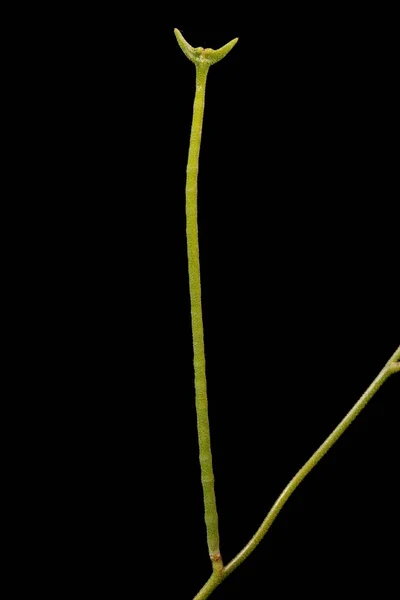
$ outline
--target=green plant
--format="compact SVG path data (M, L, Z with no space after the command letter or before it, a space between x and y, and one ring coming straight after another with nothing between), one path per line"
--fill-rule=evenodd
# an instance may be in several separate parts
M390 375L400 371L400 345L362 396L334 430L288 484L280 495L257 531L245 547L227 565L223 564L219 546L219 534L209 427L202 310L197 212L197 190L198 166L201 141L207 76L210 66L223 59L237 43L237 38L217 50L199 48L194 48L188 44L179 31L175 29L177 41L183 52L196 66L196 86L187 169L186 190L186 223L193 345L197 423L202 484L204 501L208 548L212 566L212 575L193 600L203 600L250 555L263 538L286 502L297 487L306 476L340 437Z

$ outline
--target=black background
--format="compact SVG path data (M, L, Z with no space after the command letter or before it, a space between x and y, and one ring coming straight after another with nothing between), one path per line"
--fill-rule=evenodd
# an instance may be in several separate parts
M211 68L208 80L199 181L199 222L203 302L210 418L223 559L228 563L251 537L283 488L358 399L399 344L398 298L398 132L394 44L389 15L336 13L318 14L268 13L264 21L245 28L240 17L226 28L194 27L193 21L148 23L100 9L90 15L55 15L24 57L21 94L15 93L19 115L11 155L25 166L13 185L15 220L11 222L23 293L16 296L24 342L18 349L29 366L25 380L40 398L17 418L34 437L23 460L30 504L23 503L25 548L39 556L42 567L33 569L32 583L57 598L70 590L111 592L117 596L192 598L209 576L196 433L185 232L185 173L196 71L178 48L173 32L176 26L193 46L218 47L239 35L239 43L223 61ZM398 495L394 483L398 467L396 412L400 381L394 375L292 497L255 553L213 594L214 600L292 596L296 592L312 598L366 593L388 598L395 583L396 565L392 547L398 534ZM31 200L23 204L17 199L26 188Z

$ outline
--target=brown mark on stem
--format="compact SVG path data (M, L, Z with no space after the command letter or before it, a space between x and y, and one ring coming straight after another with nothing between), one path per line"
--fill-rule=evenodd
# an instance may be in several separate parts
M217 553L210 555L210 559L211 557L213 571L217 573L222 573L223 569L223 564L222 557L219 551Z

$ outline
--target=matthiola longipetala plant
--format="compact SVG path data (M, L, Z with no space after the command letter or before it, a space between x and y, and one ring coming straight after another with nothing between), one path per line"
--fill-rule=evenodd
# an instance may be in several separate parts
M234 39L217 50L191 47L179 31L175 29L176 38L180 47L187 58L194 63L196 71L196 88L187 167L186 190L186 208L188 261L195 382L195 394L200 462L208 548L212 566L212 573L209 579L193 600L203 600L250 555L263 538L284 505L299 484L334 444L390 375L400 371L400 345L359 400L284 489L278 498L255 534L244 548L225 566L220 552L218 520L214 483L209 425L202 311L199 250L197 215L197 191L198 169L202 132L207 75L210 67L223 59L236 45L238 38Z

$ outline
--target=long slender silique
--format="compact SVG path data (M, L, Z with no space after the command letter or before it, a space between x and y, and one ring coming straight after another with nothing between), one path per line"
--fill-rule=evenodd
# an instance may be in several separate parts
M177 40L184 54L196 65L196 85L187 168L186 187L186 225L191 315L194 363L196 408L200 463L203 492L208 547L214 571L219 571L223 568L219 545L218 519L215 494L209 424L203 325L202 311L197 209L197 187L204 107L207 76L210 66L223 58L236 43L237 38L218 50L194 48L189 45L178 30L174 30Z

